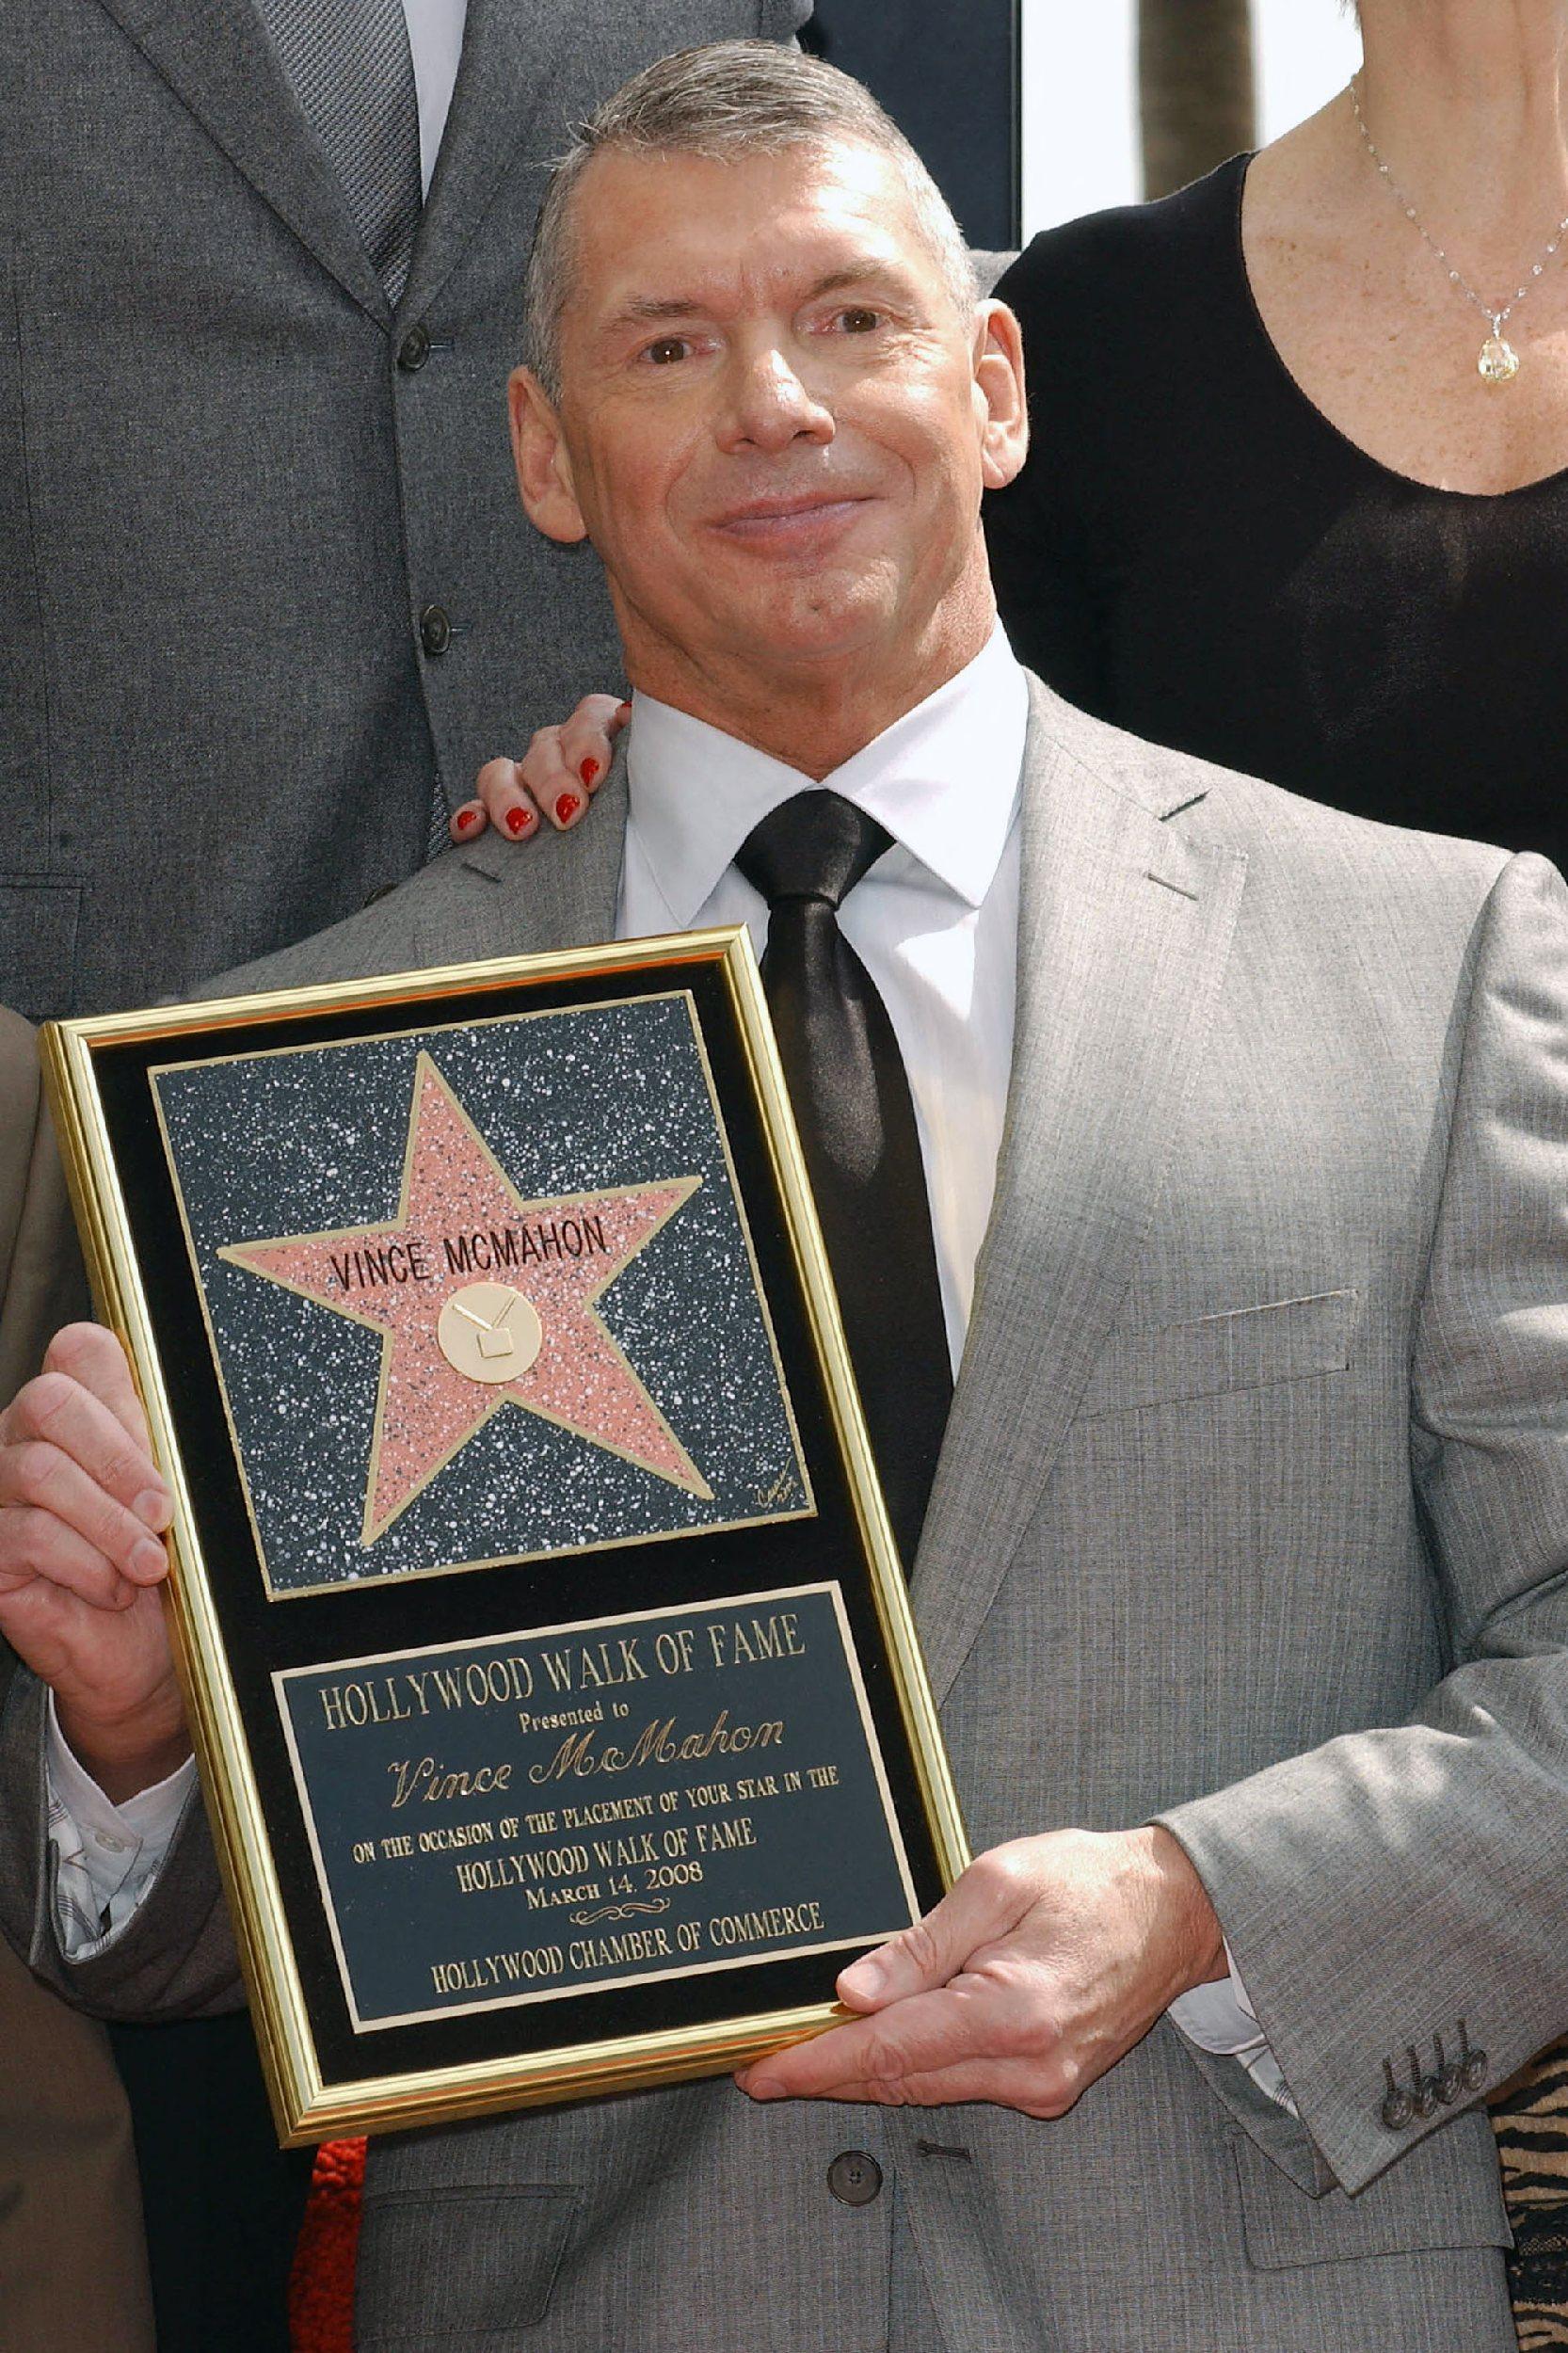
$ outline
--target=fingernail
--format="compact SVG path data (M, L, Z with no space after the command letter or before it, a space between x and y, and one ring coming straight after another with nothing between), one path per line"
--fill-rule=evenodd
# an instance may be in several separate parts
M581 805L579 797L575 792L561 792L554 805L554 810L557 821L563 824L568 824L576 814Z
M515 837L520 837L532 829L536 821L534 812L521 807L514 806L505 812L504 823L507 830Z
M580 765L580 776L584 786L591 787L600 773L600 764L597 760L590 757L584 759Z
M759 2100L771 2100L783 2096L783 2088L776 2079L754 2074L748 2074L741 2079L742 2087L748 2095Z
M162 1575L167 1565L167 1557L163 1547L149 1539L141 1539L133 1547L130 1557L130 1567L133 1574L139 1578L150 1581Z
M167 1527L169 1515L168 1497L161 1491L147 1490L137 1496L132 1507L135 1516L149 1529L156 1532Z
M464 833L471 831L477 822L477 812L469 808L462 808L456 813L455 823L458 831Z
M864 1998L873 1998L881 1992L886 1981L885 1970L881 1964L871 1957L866 1957L850 1965L840 1975L840 1984L855 1995Z
M629 720L632 714L632 703L628 699L621 702L618 707L618 715L624 720Z

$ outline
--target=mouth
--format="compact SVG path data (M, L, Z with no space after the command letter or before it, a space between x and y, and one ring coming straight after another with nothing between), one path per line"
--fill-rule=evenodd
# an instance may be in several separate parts
M829 538L855 520L872 502L867 494L808 495L795 494L760 499L730 509L715 519L712 528L721 536L739 544L776 548L812 544Z

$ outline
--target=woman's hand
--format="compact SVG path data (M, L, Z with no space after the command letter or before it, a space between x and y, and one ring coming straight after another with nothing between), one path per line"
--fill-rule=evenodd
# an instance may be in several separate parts
M449 823L454 841L472 842L489 824L506 838L521 842L536 835L544 822L564 832L579 822L611 765L613 742L631 715L631 704L609 695L586 696L565 724L537 729L521 762L498 758L484 764L477 778L477 797L459 806Z

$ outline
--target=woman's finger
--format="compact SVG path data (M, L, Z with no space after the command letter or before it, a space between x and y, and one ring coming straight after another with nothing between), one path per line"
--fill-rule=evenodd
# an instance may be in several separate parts
M560 730L560 752L566 777L563 792L568 798L575 795L579 787L589 796L598 790L611 767L615 737L620 733L631 714L631 705L606 694L585 696ZM563 823L574 822L581 809L569 809Z
M517 841L526 840L539 830L539 808L524 779L521 764L508 759L496 759L484 764L477 778L478 805L487 820L506 839ZM461 839L473 839L480 827L466 831Z

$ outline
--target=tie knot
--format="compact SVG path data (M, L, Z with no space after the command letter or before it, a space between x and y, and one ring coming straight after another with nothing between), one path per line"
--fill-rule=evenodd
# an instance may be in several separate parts
M892 841L888 831L851 802L827 789L800 792L776 808L750 834L736 854L735 864L744 877L772 906L785 899L817 899L836 909Z

